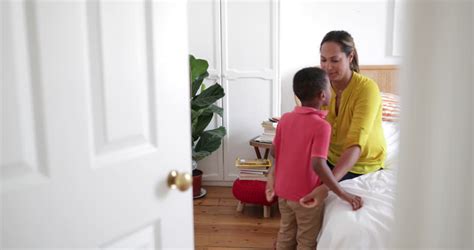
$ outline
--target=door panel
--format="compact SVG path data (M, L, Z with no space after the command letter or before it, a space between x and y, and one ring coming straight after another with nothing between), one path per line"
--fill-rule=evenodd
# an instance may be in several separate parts
M198 162L198 167L204 172L203 181L219 185L232 183L238 175L235 165L235 157L256 158L253 148L248 145L250 139L262 133L261 121L273 116L280 114L280 83L278 70L279 46L279 1L270 0L260 1L230 1L208 0L190 0L189 8L190 46L190 51L198 57L209 61L209 71L210 75L205 83L212 83L216 81L223 85L226 95L218 104L223 107L224 111L223 119L217 118L211 123L211 127L223 126L227 128L227 134L220 148L208 157ZM253 105L250 110L257 110L252 113L240 111L247 109L238 108L248 106L249 99Z
M238 172L234 165L236 157L255 158L255 153L248 143L250 139L262 133L261 122L280 113L279 100L280 85L278 77L278 9L279 1L264 0L255 2L243 1L222 1L222 8L222 69L224 88L227 94L224 100L224 109L226 113L223 125L229 130L224 142L224 181L234 181L238 176ZM250 110L255 112L238 112L238 110ZM247 107L249 103L251 99L251 107Z
M1 8L2 19L1 34L5 34L6 28L11 27L9 36L2 36L1 58L13 58L7 63L2 61L2 106L1 112L2 122L2 152L1 181L3 190L9 190L13 188L32 185L46 181L48 170L44 163L44 151L41 146L44 141L44 133L40 128L42 124L42 117L36 114L41 114L43 109L40 103L40 97L37 93L38 88L31 79L34 72L30 66L32 55L27 53L28 40L26 30L22 27L26 26L26 9L21 6L12 6L8 12L2 3ZM14 82L17 84L4 84L3 82ZM13 51L17 52L14 58Z
M149 31L153 24L150 14L145 4L136 4L132 2L93 2L88 5L87 12L88 16L87 29L89 53L90 86L91 90L94 138L94 159L99 165L106 164L108 160L127 155L131 157L136 154L144 153L156 150L156 116L155 103L156 95L154 87L156 83L153 77L153 54L147 52L152 42Z
M127 249L193 248L192 204L192 191L178 192L167 187L167 175L173 169L189 173L191 169L188 66L186 1L26 1L2 2L2 55L2 96L1 195L1 248L66 248L111 249L119 247Z

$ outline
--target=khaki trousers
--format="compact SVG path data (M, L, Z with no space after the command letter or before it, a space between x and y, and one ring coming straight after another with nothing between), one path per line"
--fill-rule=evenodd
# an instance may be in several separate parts
M277 249L309 249L313 250L316 249L316 240L321 228L324 209L324 203L312 208L307 208L303 207L297 202L279 198L279 207L281 218L280 227L277 240Z

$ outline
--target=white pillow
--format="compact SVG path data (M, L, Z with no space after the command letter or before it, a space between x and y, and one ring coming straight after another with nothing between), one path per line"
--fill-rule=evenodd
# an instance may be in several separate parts
M385 162L385 168L394 168L398 159L399 145L399 136L400 132L399 127L399 123L395 122L383 121L382 124L387 146L387 156Z

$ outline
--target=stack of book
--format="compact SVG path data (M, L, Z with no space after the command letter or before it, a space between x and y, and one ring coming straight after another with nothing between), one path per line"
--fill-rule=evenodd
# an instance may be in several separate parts
M261 142L266 142L270 143L273 142L274 137L276 133L276 129L278 121L278 119L276 118L271 118L267 121L263 121L261 124L261 125L263 129L263 133L257 138L254 140Z
M271 160L267 159L253 159L251 160L247 159L237 158L236 162L236 166L239 170L239 180L250 180L267 181L267 175L272 164Z

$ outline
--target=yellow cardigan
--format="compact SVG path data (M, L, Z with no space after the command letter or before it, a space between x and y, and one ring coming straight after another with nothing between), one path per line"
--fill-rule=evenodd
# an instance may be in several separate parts
M329 111L326 119L332 126L332 133L328 159L331 164L335 165L346 148L355 145L359 145L361 149L361 154L359 159L350 172L358 174L364 174L376 171L384 166L384 162L386 155L386 144L382 127L382 108L380 92L378 87L375 81L356 72L353 72L353 76L345 90L343 91L337 117L335 111L336 99L336 94L333 89L330 105L322 108Z

